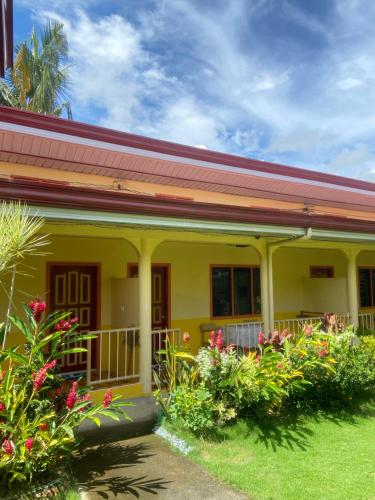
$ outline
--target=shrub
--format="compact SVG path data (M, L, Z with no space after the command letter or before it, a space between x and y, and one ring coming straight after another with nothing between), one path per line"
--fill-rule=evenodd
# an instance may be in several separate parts
M87 387L81 387L77 381L68 384L58 373L58 360L67 355L85 351L82 347L73 347L74 343L94 338L93 335L78 333L76 320L69 319L70 313L53 313L42 320L45 304L38 299L25 306L26 322L19 317L9 316L10 321L23 334L25 341L23 348L19 345L0 352L0 483L3 488L18 482L26 482L43 473L51 470L67 461L76 445L75 427L87 418L100 425L99 415L106 416L118 420L123 413L122 404L115 402L120 398L108 390L102 403L96 404L91 403Z
M210 346L201 348L197 355L193 356L186 347L180 350L168 344L160 353L159 362L165 375L164 380L168 389L168 397L162 396L161 380L157 379L159 387L156 395L167 417L200 434L222 425L236 417L252 413L277 414L287 408L310 408L341 403L375 386L375 340L371 337L364 337L360 340L354 335L352 327L340 333L336 330L320 331L319 327L308 326L300 334L292 336L286 331L265 337L261 332L257 351L241 354L232 346L224 347L222 334L212 332Z

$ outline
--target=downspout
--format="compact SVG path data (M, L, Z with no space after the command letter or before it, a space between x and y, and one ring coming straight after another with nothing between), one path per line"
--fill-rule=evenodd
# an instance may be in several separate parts
M268 316L269 320L270 330L272 333L274 330L274 301L273 278L273 264L272 260L273 254L277 248L281 247L288 243L301 240L310 240L312 236L312 231L311 227L308 227L305 232L304 236L296 236L276 241L270 242L267 245L267 259L268 271L267 275L268 279L268 285L269 307Z

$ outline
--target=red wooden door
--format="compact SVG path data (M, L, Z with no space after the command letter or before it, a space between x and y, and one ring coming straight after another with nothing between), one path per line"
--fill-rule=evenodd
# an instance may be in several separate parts
M50 311L67 311L71 312L71 317L77 317L79 326L76 331L81 332L92 331L98 329L98 301L97 297L98 287L98 267L93 265L57 264L50 265L50 296L49 307ZM64 372L74 372L86 370L87 358L87 352L70 354L61 360L61 370ZM96 343L92 341L92 364L95 360L96 356ZM75 347L87 347L81 342Z
M158 330L168 328L168 268L165 266L152 266L152 326L153 330Z

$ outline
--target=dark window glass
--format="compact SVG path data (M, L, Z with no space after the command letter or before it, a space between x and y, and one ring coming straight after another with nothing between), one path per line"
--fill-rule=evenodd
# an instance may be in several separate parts
M310 277L313 278L333 278L334 276L334 267L332 266L311 266L310 271Z
M260 281L260 269L258 268L254 268L252 269L253 273L253 311L256 315L261 313L261 302Z
M234 313L236 316L242 315L251 314L251 270L248 268L233 268L233 279L234 301Z
M231 283L231 268L224 268L218 267L212 269L212 295L213 317L232 316L232 306Z
M372 287L375 283L374 282L374 273L372 273L370 269L359 269L359 277L360 299L360 303L361 307L369 307L373 305L372 300ZM371 274L372 274L372 281L371 278Z

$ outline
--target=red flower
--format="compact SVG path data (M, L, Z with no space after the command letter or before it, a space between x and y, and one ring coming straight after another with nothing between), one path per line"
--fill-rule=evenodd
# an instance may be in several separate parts
M216 342L216 346L217 346L219 351L221 352L223 348L224 341L223 340L223 335L222 330L219 330L217 336Z
M14 446L13 442L5 438L2 444L2 448L5 453L9 455L13 454Z
M45 311L46 307L46 303L41 301L38 297L32 301L28 303L28 306L32 312L34 320L39 323L41 316L41 314Z
M48 370L55 368L57 362L58 361L54 360L51 362L46 364L36 372L32 374L32 377L34 381L34 386L33 384L34 391L39 391L43 384L46 378Z
M25 444L25 448L29 451L31 451L33 447L34 443L34 442L33 438L30 437L26 439Z
M68 395L66 399L66 405L69 410L73 409L77 400L77 387L78 385L76 381L75 380L72 384L72 386Z
M5 406L1 401L0 403L0 412L3 412L5 410Z
M48 423L44 422L43 422L39 424L39 427L40 431L44 432L47 431L48 427Z
M103 401L103 405L105 408L109 406L112 402L113 396L113 392L110 390L109 390L105 393Z
M265 337L263 332L260 332L258 336L258 343L259 345L263 345L265 341Z
M327 354L328 356L328 352L324 347L319 353L319 358L322 358L326 356Z
M283 363L282 362L278 362L276 366L277 369L282 369L283 367Z
M210 333L210 347L213 348L216 346L216 339L215 332L213 329Z
M78 319L77 317L70 319L66 320L66 319L59 321L55 326L55 330L58 331L69 331L74 324L77 323Z
M186 344L188 344L190 340L190 336L188 332L184 332L183 335L183 342Z
M304 331L306 336L311 336L313 332L313 326L311 325L306 325Z

